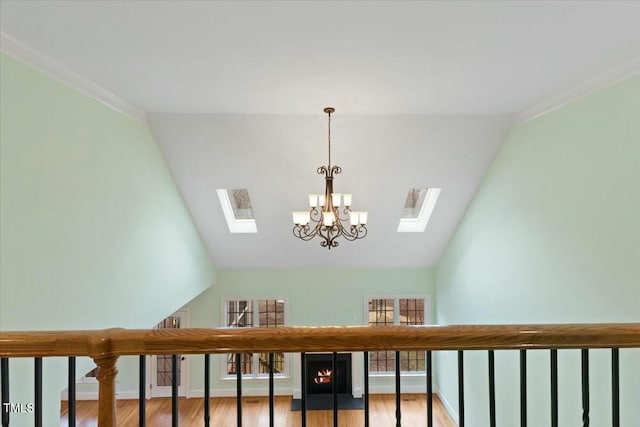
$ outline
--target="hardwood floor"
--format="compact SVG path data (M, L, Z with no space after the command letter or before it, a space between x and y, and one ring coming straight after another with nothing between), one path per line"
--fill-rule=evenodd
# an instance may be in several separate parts
M395 395L370 395L370 427L387 427L395 425ZM401 403L402 417L402 425L411 427L426 426L426 399L424 394L403 394ZM243 425L250 427L269 426L268 397L244 397L243 402ZM220 427L236 427L236 407L235 398L211 398L211 426ZM148 427L158 427L171 426L171 400L167 398L148 399L146 406L146 422ZM203 408L202 399L198 398L184 399L179 400L179 427L203 427ZM276 396L275 401L275 426L285 427L299 427L301 414L290 410L291 396ZM138 427L138 400L119 400L117 409L118 415L118 427ZM97 427L97 401L78 401L76 411L76 427ZM340 427L364 426L364 410L341 410L338 416ZM312 427L328 427L333 425L333 411L307 411L307 426ZM436 395L434 395L434 427L456 427ZM68 410L66 400L61 407L61 427L68 427Z

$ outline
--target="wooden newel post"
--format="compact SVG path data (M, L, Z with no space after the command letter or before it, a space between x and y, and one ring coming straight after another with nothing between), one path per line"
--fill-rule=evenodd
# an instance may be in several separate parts
M99 402L98 427L116 427L117 423L116 410L116 398L115 381L117 373L116 363L118 358L117 356L107 356L103 357L97 357L93 359L98 367L98 372L96 377L99 383Z

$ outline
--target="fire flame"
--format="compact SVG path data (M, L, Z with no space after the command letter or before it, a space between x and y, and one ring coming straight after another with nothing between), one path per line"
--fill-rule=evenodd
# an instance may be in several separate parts
M325 370L318 371L316 376L313 381L317 384L331 383L331 379L332 371L329 369L323 369Z

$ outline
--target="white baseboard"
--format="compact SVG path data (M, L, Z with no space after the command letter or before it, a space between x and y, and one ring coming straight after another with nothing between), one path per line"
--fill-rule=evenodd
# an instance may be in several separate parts
M236 397L236 389L223 389L221 390L211 390L210 397ZM243 386L242 393L243 396L268 396L268 392L263 389L248 389ZM274 395L279 396L287 396L292 395L292 388L276 388L274 391ZM191 390L189 394L190 398L204 398L204 390L200 389L198 390Z
M434 386L434 394L437 394L445 409L456 425L460 424L459 423L459 418L458 414L447 400L439 391L436 386L435 388Z
M236 389L223 389L221 390L211 390L210 397L236 397ZM98 392L76 392L76 400L81 401L98 400L99 396ZM136 391L123 391L121 392L116 392L116 399L121 400L138 399L140 394ZM262 389L251 389L243 388L243 396L267 396L269 393ZM275 396L285 396L292 395L292 391L291 388L281 388L274 391ZM201 390L191 390L186 398L204 398L204 390L200 389ZM61 393L61 401L68 401L68 393L65 391ZM150 399L148 395L146 399Z
M99 396L98 392L76 392L76 400L81 401L98 400ZM116 399L123 400L134 399L138 399L139 395L138 391L124 391L120 392L116 392ZM61 401L68 401L68 391L61 392Z
M457 425L459 421L458 414L444 396L439 392L438 388L434 386L434 394L437 394L445 409ZM382 386L370 386L370 394L395 394L395 385L384 385ZM219 389L217 390L211 390L211 397L236 397L236 389ZM426 393L426 387L423 385L404 385L401 391L403 393ZM94 400L98 400L98 392L78 392L75 399L79 401ZM124 391L116 393L116 399L122 400L129 399L138 399L138 391ZM266 396L269 394L263 389L249 389L243 388L243 396ZM292 396L293 392L292 388L278 388L273 392L277 396ZM204 398L204 390L198 389L189 391L188 398ZM68 401L68 394L66 391L61 393L61 400Z
M378 385L376 386L370 385L369 390L370 394L395 394L395 384L390 384L388 385ZM422 384L417 385L401 385L401 393L426 393L426 385Z
M383 386L371 386L369 394L395 394L395 385L385 385ZM211 390L210 397L236 397L236 389L220 389L218 390ZM421 385L402 386L401 393L426 393L425 387ZM76 400L98 400L98 392L76 392ZM116 393L116 399L138 399L139 394L138 391L122 391ZM263 389L251 389L243 388L243 396L266 396L269 394ZM286 396L293 395L293 390L290 388L279 388L273 391L276 396ZM189 391L188 398L204 398L204 390L199 389ZM444 398L439 396L452 416L455 412ZM68 394L66 391L61 393L61 400L68 401ZM362 393L357 396L354 392L354 397L362 397ZM434 388L434 394L439 394L436 388Z

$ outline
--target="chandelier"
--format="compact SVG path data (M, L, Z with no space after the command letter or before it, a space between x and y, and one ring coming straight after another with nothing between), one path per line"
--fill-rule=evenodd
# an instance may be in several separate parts
M309 194L309 211L292 212L294 225L292 234L305 242L319 236L321 246L330 249L339 245L338 238L343 238L348 241L352 241L363 238L368 234L366 227L368 212L353 212L351 208L352 194L333 193L333 176L342 172L341 166L331 166L331 115L336 109L327 106L324 111L328 116L328 165L318 167L317 173L325 176L325 194Z

